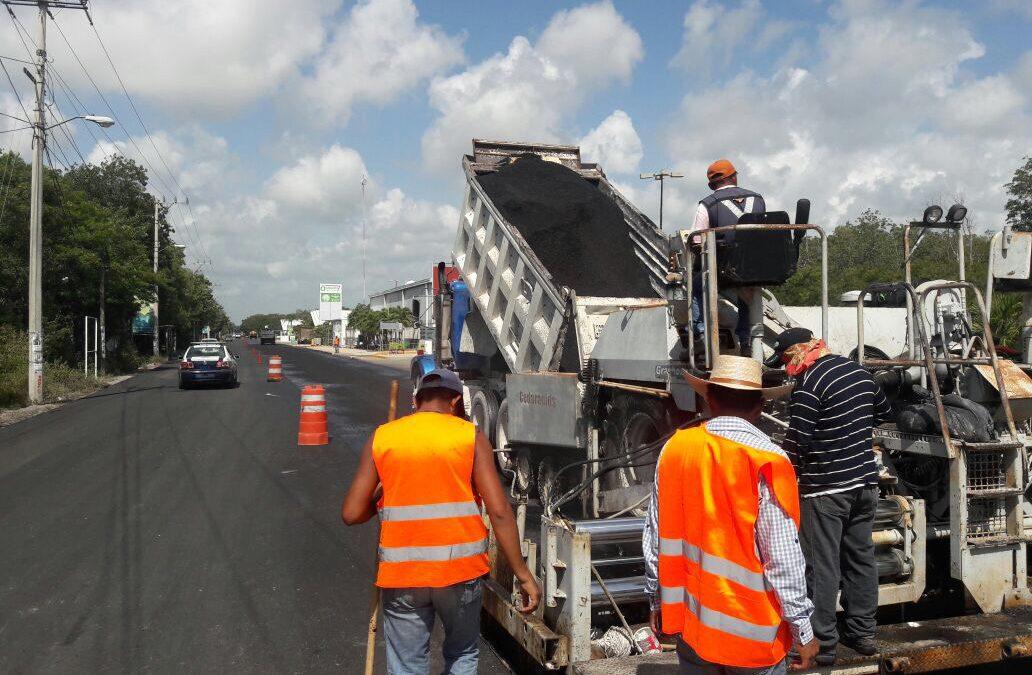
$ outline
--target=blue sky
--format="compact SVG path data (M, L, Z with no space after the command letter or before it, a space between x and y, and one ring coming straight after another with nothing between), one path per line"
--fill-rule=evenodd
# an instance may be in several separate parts
M667 189L667 227L684 224L705 192L702 169L722 155L737 163L744 184L762 191L771 205L786 207L803 195L813 199L815 219L834 227L870 207L901 220L934 201L965 200L977 228L999 227L1004 199L1001 186L1032 148L1032 3L1027 0L889 2L874 0L559 2L268 0L185 0L96 0L91 4L100 34L152 135L147 140L82 14L65 10L56 16L76 56L50 31L51 63L92 112L105 113L104 103L75 60L77 55L122 122L100 144L82 127L73 132L78 151L94 162L116 153L147 160L164 178L154 188L168 198L189 194L192 209L177 207L172 216L191 261L210 275L230 316L315 305L318 282L342 281L348 302L361 301L362 175L370 177L366 198L368 291L427 274L432 262L448 257L462 195L460 160L474 136L581 144L585 159L599 162L630 199L651 215L659 205L655 185L637 180L638 172L670 167L688 175ZM0 30L0 55L25 58L14 24L5 19ZM23 133L0 135L8 147L28 151ZM59 92L55 104L65 116L81 112ZM7 88L0 95L3 112L20 111ZM35 26L28 9L18 13L25 26Z

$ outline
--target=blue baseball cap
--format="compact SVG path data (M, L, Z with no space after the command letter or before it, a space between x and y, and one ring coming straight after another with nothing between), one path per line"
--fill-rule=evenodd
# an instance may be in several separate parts
M425 374L420 380L416 389L416 393L429 389L436 388L440 388L449 390L461 395L463 394L463 386L461 381L455 372L444 368L437 368Z

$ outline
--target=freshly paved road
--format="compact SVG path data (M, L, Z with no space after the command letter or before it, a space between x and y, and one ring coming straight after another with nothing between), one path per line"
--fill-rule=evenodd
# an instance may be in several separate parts
M238 388L179 391L174 367L142 374L109 389L0 431L0 672L94 673L107 672L362 672L377 525L346 528L339 519L339 507L365 439L386 416L390 379L401 380L401 413L411 393L404 370L287 346L261 346L262 353L284 356L284 382L270 383L245 344L239 343L242 385ZM317 382L326 385L331 441L326 447L300 448L296 444L300 387ZM508 672L503 662L482 642L481 673ZM377 656L378 672L385 672L382 645Z

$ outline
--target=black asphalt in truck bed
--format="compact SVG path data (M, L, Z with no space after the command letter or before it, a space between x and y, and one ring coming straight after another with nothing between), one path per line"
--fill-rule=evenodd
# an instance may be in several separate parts
M635 254L628 227L618 206L592 183L564 166L543 160L535 155L524 155L495 172L479 175L479 182L502 215L518 230L558 285L567 286L584 296L651 297L656 295L649 282L647 271Z

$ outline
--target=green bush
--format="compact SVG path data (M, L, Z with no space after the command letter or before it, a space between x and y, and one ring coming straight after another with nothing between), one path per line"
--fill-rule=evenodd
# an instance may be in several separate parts
M27 336L25 332L6 326L0 326L0 407L23 406L27 403ZM44 402L55 402L76 394L86 393L99 387L99 383L95 378L86 376L81 370L59 363L44 363L44 387L43 396Z

